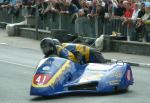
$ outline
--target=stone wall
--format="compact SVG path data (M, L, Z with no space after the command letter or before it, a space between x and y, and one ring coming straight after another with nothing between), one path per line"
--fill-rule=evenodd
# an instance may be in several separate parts
M112 40L111 43L111 50L110 51L120 52L125 53L131 54L146 55L150 56L150 43L143 42L139 42L131 41L132 42L127 41L129 42L125 41Z

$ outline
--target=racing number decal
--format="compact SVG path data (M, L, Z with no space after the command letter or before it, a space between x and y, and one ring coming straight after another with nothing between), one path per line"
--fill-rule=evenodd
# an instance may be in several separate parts
M40 75L35 81L38 83L40 83L41 77Z
M49 74L36 74L34 77L33 82L35 85L39 85L38 86L47 84L51 77Z
M36 80L37 83L44 83L46 79L46 76L44 74L43 80L41 74Z

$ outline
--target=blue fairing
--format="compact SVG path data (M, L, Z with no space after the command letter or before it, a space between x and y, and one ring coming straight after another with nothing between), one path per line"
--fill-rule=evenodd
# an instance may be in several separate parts
M50 57L52 58L47 58L42 60L38 66L36 71L33 77L31 89L30 94L33 95L49 96L63 93L78 92L90 92L105 93L109 93L121 90L127 89L129 85L133 85L133 78L131 69L129 65L124 63L122 64L111 64L113 65L105 64L101 64L91 63L84 65L77 64L69 60L57 57Z
M109 93L117 91L124 90L128 88L128 86L133 84L133 81L132 72L129 73L131 73L130 78L130 80L127 80L127 72L128 70L131 71L131 69L129 65L128 64L124 64L123 68L121 65L120 67L116 65L114 68L115 68L115 69L109 72L107 76L103 78L98 86L98 91L102 93Z

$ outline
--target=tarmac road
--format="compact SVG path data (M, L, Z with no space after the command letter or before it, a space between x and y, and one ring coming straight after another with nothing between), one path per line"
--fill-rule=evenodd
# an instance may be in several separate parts
M150 70L149 68L139 67L132 67L133 72L135 81L134 85L130 87L128 92L124 93L116 94L103 95L91 94L75 94L63 95L54 97L50 97L46 98L40 97L31 96L29 95L32 76L34 72L34 68L38 63L38 62L43 56L39 50L24 48L17 47L5 44L0 44L0 103L28 103L32 102L39 103L135 103L150 103L149 94L150 96L150 78L149 80L150 74Z

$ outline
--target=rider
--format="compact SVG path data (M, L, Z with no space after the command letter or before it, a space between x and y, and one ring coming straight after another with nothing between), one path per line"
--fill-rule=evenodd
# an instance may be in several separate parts
M45 56L45 58L46 58L50 56L57 56L57 50L55 45L53 39L49 38L45 38L41 41L40 46L42 51Z
M60 47L60 43L58 39L46 38L44 38L41 42L41 44L40 45L43 52L45 56L45 58L51 56L57 56L71 60L75 62L77 62L77 61L74 55L69 51L65 48L64 49L61 45Z

